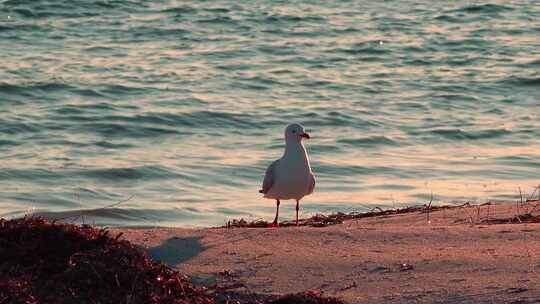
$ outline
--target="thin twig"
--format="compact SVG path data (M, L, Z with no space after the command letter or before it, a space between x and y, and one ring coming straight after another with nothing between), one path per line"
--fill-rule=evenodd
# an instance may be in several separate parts
M73 222L74 221L75 221L79 218L84 217L84 215L88 215L90 213L100 210L102 210L110 208L115 207L130 200L135 196L131 195L130 197L124 200L108 205L95 209L90 209L82 210L79 214L68 216L63 218L55 219L58 221L63 221L72 218L74 218Z
M430 215L431 205L433 201L433 193L431 190L431 195L429 204L427 206L427 222L430 223Z
M490 208L491 204L488 204L487 207L487 222L489 226L490 223Z
M539 191L538 198L539 201L540 199L540 185L538 186L537 186L533 188L533 192L530 194L526 200L527 201L531 201L532 199L532 201L536 200L534 196L535 196L536 192Z
M110 208L117 206L130 200L135 196L133 195L130 196L130 197L124 200L114 203L110 205L109 205L96 209L97 210L103 209Z
M374 207L373 210L372 208L370 212L374 212L375 210L379 210L379 212L384 212L382 208L381 210L381 208L377 206L378 207Z

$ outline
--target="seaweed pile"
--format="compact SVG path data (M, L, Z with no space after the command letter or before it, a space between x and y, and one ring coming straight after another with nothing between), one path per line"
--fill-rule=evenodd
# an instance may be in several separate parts
M310 291L306 291L308 292L286 295L281 297L271 302L271 304L345 304L341 300L334 298L326 298L322 296L320 292Z
M209 304L213 301L190 283L187 278L161 264L153 262L149 257L127 241L119 239L120 235L110 238L107 230L75 225L51 223L41 218L25 218L7 221L0 219L0 287L0 303L128 303L132 304L145 303L184 303Z
M160 303L181 304L212 304L217 303L215 294L209 294L207 289L193 286L187 277L162 264L154 262L148 255L129 242L121 239L121 234L112 237L107 230L94 228L87 225L79 225L55 223L41 218L30 217L21 219L7 220L0 219L0 304L83 303L99 303L156 304ZM291 303L322 304L339 304L344 302L309 292L248 303L230 299L225 303L266 304L287 304Z

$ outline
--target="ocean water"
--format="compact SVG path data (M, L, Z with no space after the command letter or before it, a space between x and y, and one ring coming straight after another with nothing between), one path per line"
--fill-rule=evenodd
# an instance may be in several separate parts
M213 1L57 0L0 0L0 218L36 214L72 218L81 212L98 225L216 226L231 218L272 218L275 204L258 193L266 167L283 153L283 129L290 121L303 123L313 136L306 144L317 179L316 191L300 203L303 217L319 212L368 210L376 206L392 207L427 203L433 193L434 203L512 201L533 191L540 181L540 3L536 0L506 1L333 1L217 0ZM293 218L293 202L283 202L282 218ZM102 208L129 199L115 206Z

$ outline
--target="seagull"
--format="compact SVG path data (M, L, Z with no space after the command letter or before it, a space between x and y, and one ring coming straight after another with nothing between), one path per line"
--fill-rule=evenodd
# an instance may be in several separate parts
M299 202L303 197L312 193L315 186L315 178L311 168L307 152L303 143L303 139L310 139L310 135L305 131L304 126L294 123L287 126L285 130L285 140L286 144L284 154L280 159L276 160L267 168L263 182L262 189L258 192L264 194L264 198L276 199L276 214L273 222L269 227L279 227L278 221L280 200L285 200L292 199L296 200L296 224L298 227L298 220Z

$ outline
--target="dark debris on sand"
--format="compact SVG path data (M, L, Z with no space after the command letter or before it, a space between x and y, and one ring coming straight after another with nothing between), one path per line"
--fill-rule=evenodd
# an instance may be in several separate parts
M215 294L209 294L208 289L196 287L183 275L162 264L152 261L148 255L129 242L121 239L121 235L110 236L108 230L83 226L50 222L42 218L29 218L10 220L0 219L0 304L82 303L99 303L156 304L160 303L183 304L207 304L222 303ZM308 293L289 295L277 299L273 298L248 302L228 299L226 303L261 304L344 303L336 299L322 297L319 293Z
M517 215L512 217L504 218L490 218L484 219L479 223L486 224L512 224L533 223L540 223L540 215L534 215L531 213L527 213L525 214Z
M322 296L320 292L312 291L306 291L308 292L294 294L286 295L277 299L266 303L273 304L344 304L344 302L336 298L326 298Z
M467 202L466 204L454 206L432 206L430 205L414 206L397 209L390 209L384 210L377 207L369 212L358 212L344 213L340 212L328 215L321 214L317 214L309 218L299 220L298 226L324 227L343 223L344 221L358 219L385 216L418 212L428 213L444 209L448 209L464 207L469 205ZM272 223L262 220L257 220L249 222L243 219L238 220L234 219L221 228L267 228ZM278 224L281 227L297 226L295 221L285 221Z

